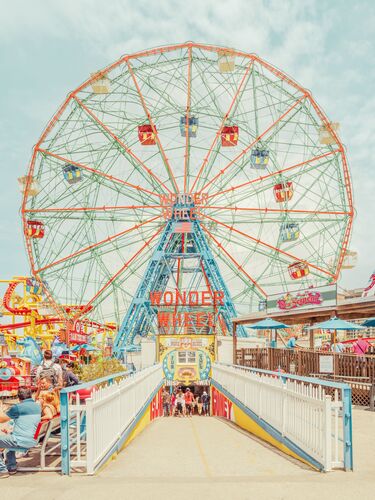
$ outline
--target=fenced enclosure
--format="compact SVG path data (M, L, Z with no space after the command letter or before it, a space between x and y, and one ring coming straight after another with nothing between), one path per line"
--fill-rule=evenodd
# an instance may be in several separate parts
M340 353L302 349L256 348L236 349L235 358L235 364L248 367L273 371L280 370L301 376L313 376L339 382L343 381L351 386L352 392L353 404L364 406L371 406L375 382L375 356L371 355L358 356L350 353Z
M215 363L213 367L212 380L218 383L230 394L246 407L259 422L264 422L284 439L288 440L291 444L297 446L306 457L311 458L319 464L321 469L327 471L338 468L349 470L353 468L352 453L351 390L348 385L267 371Z
M75 387L63 389L61 393L61 412L62 470L63 474L68 474L73 471L84 472L92 474L113 454L120 450L133 426L142 415L154 396L162 385L163 379L161 365L158 364L135 373L130 374L126 372Z

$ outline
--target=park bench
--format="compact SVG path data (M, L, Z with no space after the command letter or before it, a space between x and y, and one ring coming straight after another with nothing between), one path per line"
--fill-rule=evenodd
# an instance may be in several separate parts
M61 470L61 467L46 466L46 456L60 456L60 453L54 453L56 449L60 447L60 439L47 448L48 445L51 439L51 435L54 431L58 431L60 428L60 413L51 419L44 419L40 421L36 430L34 437L38 444L32 448L27 449L25 448L11 448L13 451L26 453L31 450L39 452L39 464L22 466L22 462L27 458L22 458L16 470L22 472L41 471L57 471ZM27 457L29 460L34 458L34 452L32 457ZM37 457L38 453L35 454Z

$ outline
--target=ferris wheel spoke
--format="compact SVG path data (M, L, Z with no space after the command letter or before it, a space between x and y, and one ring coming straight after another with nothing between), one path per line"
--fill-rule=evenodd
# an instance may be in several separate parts
M104 172L88 166L47 150L41 149L36 150L43 155L46 155L54 158L66 164L73 165L84 170L95 174L117 184L120 184L129 188L134 189L139 192L140 191L152 196L156 197L160 199L161 195L140 186L137 186L121 179L108 174Z
M275 209L264 207L248 207L226 206L227 207L219 206L210 206L205 205L204 210L210 209L211 210L225 211L244 212L250 212L273 213L289 213L293 214L295 213L302 214L325 215L350 215L350 212L340 211L309 210L305 209L291 209L287 208L281 209Z
M188 49L188 64L187 87L187 95L186 110L185 115L187 124L185 128L185 142L184 165L184 171L183 192L185 193L187 192L187 188L189 164L189 157L190 159L189 148L190 141L189 134L189 124L191 101L192 67L192 46L190 45Z
M87 246L67 256L57 260L35 271L37 273L39 273L57 265L72 259L87 252L90 252L94 249L100 247L117 239L136 230L161 218L161 216L159 215L143 222L136 224L130 228L127 229L108 237L96 243Z
M232 165L234 165L256 145L263 137L277 125L305 99L307 95L303 95L303 96L296 100L292 106L291 106L270 125L253 141L239 154L232 160L216 175L199 190L200 194L206 189L225 173Z
M151 116L140 88L132 67L128 59L126 62L128 69L138 93L142 106L151 126L153 132L155 136L157 144L170 180L175 192L178 193L179 189L174 175L160 140L159 135ZM170 194L172 193L169 189Z
M308 164L336 154L341 152L337 149L314 157L304 161L276 171L271 173L266 174L251 180L229 188L209 194L208 195L208 199L210 199L229 192L233 192L237 190L248 186L265 180L285 173L303 166Z
M247 67L241 80L236 90L232 100L227 111L224 116L207 153L199 170L197 175L191 188L190 193L192 193L202 174L205 168L209 161L212 152L216 144L221 133L221 131L226 121L229 117L232 110L235 105L238 98L241 92L243 86L247 80L254 61L251 60ZM201 189L203 190L205 187Z
M164 227L162 227L148 239L146 241L122 267L112 276L88 302L85 307L86 311L95 301L113 282L119 278L119 277L129 266L145 249L149 247L152 241L160 234Z
M137 165L152 178L156 181L157 185L159 185L165 189L170 195L172 192L163 182L157 175L153 173L152 169L148 168L142 160L118 137L97 117L93 111L88 108L77 96L73 94L72 96L81 108L95 121L105 134L109 136L116 142L118 146L134 160L135 160Z
M229 225L211 217L203 214L202 216L221 226L226 228L228 230L244 237L271 250L286 256L290 258L294 261L298 261L303 262L322 273L333 278L334 276L333 274L306 260L307 259L300 258L288 252L283 251L279 248L269 244L244 232L234 228L234 226L229 226Z
M84 207L62 208L47 208L29 209L25 209L24 213L45 213L54 212L58 213L62 212L66 213L75 212L100 212L130 210L162 209L163 205L131 205L125 206L117 205L115 206L106 206Z
M202 227L205 232L209 237L217 246L233 263L240 272L246 276L261 293L265 296L267 296L267 294L263 289L245 270L233 257L213 235L203 223Z

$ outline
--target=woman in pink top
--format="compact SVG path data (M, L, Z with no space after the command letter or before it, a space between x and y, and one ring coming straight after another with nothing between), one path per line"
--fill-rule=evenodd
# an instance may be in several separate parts
M358 334L358 338L356 342L353 345L353 350L356 355L361 356L365 355L369 348L369 343L364 339L363 338L363 334Z

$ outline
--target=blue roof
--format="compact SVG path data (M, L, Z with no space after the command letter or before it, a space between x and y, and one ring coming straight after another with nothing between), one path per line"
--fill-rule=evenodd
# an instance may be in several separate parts
M351 322L340 319L341 318L334 317L329 320L312 325L309 329L313 329L340 330L360 330L364 329L364 327Z
M265 319L260 321L256 323L251 325L247 325L249 328L254 329L262 330L269 329L275 329L290 328L290 326L280 322L276 321L271 318L267 318Z
M373 318L369 318L362 323L363 326L366 327L370 327L375 326L375 317L371 317Z

